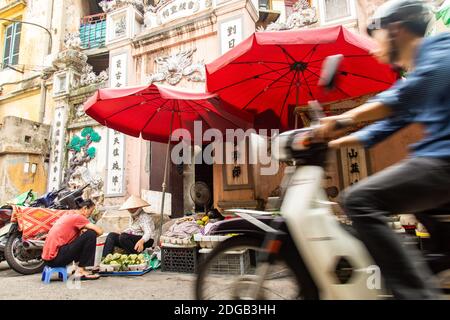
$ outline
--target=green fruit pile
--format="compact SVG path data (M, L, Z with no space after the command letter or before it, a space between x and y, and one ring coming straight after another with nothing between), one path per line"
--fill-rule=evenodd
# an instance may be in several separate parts
M133 265L139 265L147 262L145 258L144 254L131 254L129 255L116 253L114 254L109 254L103 259L102 264L114 266L120 266L121 271L122 270L126 270L128 266Z

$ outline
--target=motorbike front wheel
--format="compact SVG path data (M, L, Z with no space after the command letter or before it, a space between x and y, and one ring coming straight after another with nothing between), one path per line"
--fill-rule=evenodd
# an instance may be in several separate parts
M5 249L5 258L9 266L15 271L24 275L29 275L38 273L42 272L44 266L44 262L41 257L42 250L38 249L25 249L22 240L22 236L20 232L14 232L9 238L6 244Z
M220 243L209 253L200 254L205 256L198 268L195 290L196 300L221 300L280 299L284 300L301 299L317 299L316 294L308 290L306 286L302 286L302 280L296 269L299 263L281 252L276 262L269 265L264 279L258 275L257 266L261 267L262 263L258 262L258 253L262 252L263 239L244 236L234 236ZM263 283L258 291L259 283Z

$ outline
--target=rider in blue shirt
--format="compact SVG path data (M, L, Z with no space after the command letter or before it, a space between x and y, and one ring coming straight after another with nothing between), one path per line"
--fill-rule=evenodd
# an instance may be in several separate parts
M377 95L371 102L377 101L391 108L394 114L390 117L378 122L359 131L354 134L366 147L370 147L402 128L411 123L422 123L426 129L426 137L417 144L412 146L414 155L420 157L450 158L450 33L442 33L436 36L424 39L418 48L415 62L416 68L406 78L398 82L390 89Z
M336 148L358 144L368 148L381 141L400 129L411 123L422 123L425 129L425 137L418 143L412 146L412 153L408 158L351 186L344 194L341 202L345 211L352 220L354 227L380 269L388 287L396 299L433 299L438 297L435 282L427 266L416 250L406 250L401 244L399 239L386 223L386 215L406 212L419 214L437 208L450 206L450 34L444 33L432 37L424 38L432 14L427 5L421 0L389 0L377 9L368 28L368 32L379 45L375 55L381 62L393 64L408 71L406 78L398 80L390 89L379 94L366 103L339 116L324 118L323 124L318 133L326 138L333 138L337 133L337 124L379 121L353 134L331 141L328 146Z

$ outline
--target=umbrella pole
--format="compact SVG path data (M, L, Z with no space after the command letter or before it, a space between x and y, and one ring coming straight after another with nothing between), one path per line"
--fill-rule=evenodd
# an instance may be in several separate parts
M298 116L299 100L299 84L297 81L296 86L296 105L294 113L295 113L295 129L297 129L298 125Z
M164 221L163 222L164 214L165 195L166 191L166 183L168 167L170 151L170 146L172 134L172 130L174 117L174 111L172 111L172 115L170 125L169 137L167 145L165 162L164 173L163 181L162 186L162 191L161 212L161 220L160 225L159 236L160 238L162 235L162 229ZM158 239L157 243L159 244L159 237Z

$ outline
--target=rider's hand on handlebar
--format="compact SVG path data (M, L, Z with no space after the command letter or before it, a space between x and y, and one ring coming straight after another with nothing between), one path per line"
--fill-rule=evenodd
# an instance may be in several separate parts
M320 123L321 125L316 129L315 136L323 140L330 140L335 138L343 134L347 130L343 129L337 129L337 122L338 120L342 120L344 118L341 116L329 116L331 117L327 117L320 119Z

